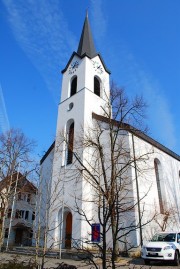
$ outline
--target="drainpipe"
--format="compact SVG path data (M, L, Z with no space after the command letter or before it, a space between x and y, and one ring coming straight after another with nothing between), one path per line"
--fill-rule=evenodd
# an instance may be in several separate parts
M137 170L136 160L135 149L134 136L132 133L132 138L133 154L134 163L135 175L136 184L137 196L137 200L138 210L139 224L140 240L141 247L143 244L142 235L142 231L141 216L140 204L139 191L138 177Z
M63 181L62 192L63 190L62 196L63 200L62 201L62 208L61 217L60 222L61 220L60 227L60 238L59 253L59 259L63 258L62 257L62 245L63 235L63 231L64 215L64 182L66 166L67 156L67 150L65 146L65 152L64 156L65 154L64 158L65 158L64 166L63 170L64 168L64 176L62 180Z
M64 181L63 184L63 195L62 208L61 217L60 232L60 244L59 255L59 259L63 258L62 257L62 243L63 235L62 237L63 233L63 229L64 215Z

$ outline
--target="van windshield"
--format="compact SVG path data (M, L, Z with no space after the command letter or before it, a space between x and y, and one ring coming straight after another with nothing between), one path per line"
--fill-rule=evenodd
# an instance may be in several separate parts
M174 233L158 233L160 234L155 234L152 239L151 241L155 242L158 241L171 242L175 242L176 236L176 234Z

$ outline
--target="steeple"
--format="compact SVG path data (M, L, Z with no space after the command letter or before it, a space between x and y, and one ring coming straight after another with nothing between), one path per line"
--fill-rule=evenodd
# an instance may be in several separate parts
M88 18L88 14L87 12L83 27L79 44L77 52L77 54L81 56L85 54L91 58L93 58L97 53L94 44L91 31L89 22Z
M87 57L91 59L97 56L99 57L103 66L106 71L106 72L110 74L110 72L105 65L105 64L100 54L96 52L96 51L93 40L92 34L88 17L88 13L86 13L86 15L82 31L81 35L77 52L73 52L65 68L61 71L62 73L63 74L68 68L71 62L74 57L75 56L82 59L83 58L86 56Z

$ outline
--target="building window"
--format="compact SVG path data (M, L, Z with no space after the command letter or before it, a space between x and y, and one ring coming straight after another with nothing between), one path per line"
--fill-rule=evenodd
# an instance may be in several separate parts
M24 210L16 210L15 217L15 218L19 219L20 218L24 218Z
M33 236L33 230L31 230L30 233L29 237L30 237L31 240Z
M100 82L98 78L96 77L94 77L94 93L98 96L100 96Z
M77 90L77 77L78 76L74 77L71 83L71 87L70 96L74 96L72 95L76 94Z
M72 123L71 124L69 128L68 137L68 142L67 157L67 165L72 163L73 157L73 152L74 136L74 122Z
M8 238L9 230L9 228L6 228L5 231L5 236L4 234L5 238Z
M21 200L21 192L19 192L18 195L18 200Z
M24 218L24 210L20 210L20 218Z
M27 202L30 203L31 199L31 194L28 194L27 197Z
M35 219L35 212L33 212L32 215L32 221L36 220Z
M20 211L18 210L16 210L15 217L16 218L18 219L20 215Z
M25 220L28 220L29 215L29 211L26 211L25 214Z
M8 218L11 218L11 215L12 209L8 209Z
M163 181L161 165L160 161L157 159L154 160L154 164L156 179L157 187L159 203L160 209L160 213L163 214L164 212L164 190Z

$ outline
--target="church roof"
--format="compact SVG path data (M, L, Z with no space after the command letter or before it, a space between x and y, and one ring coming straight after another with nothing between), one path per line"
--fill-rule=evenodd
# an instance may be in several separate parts
M55 140L48 149L43 156L40 161L40 166L43 162L51 152L54 148L55 146Z
M89 22L88 18L88 14L86 14L86 17L84 22L83 29L82 31L80 40L77 52L77 54L81 56L85 54L91 58L93 58L97 53L94 44L93 39Z
M120 123L121 125L121 129L125 130L133 134L146 142L147 142L153 146L164 152L174 158L180 161L180 156L160 143L155 140L146 134L130 125L126 123L121 123L115 120L111 120L114 126L119 126ZM99 115L95 113L92 113L92 118L97 119L95 120L100 121L108 123L108 121L109 119L103 116Z

